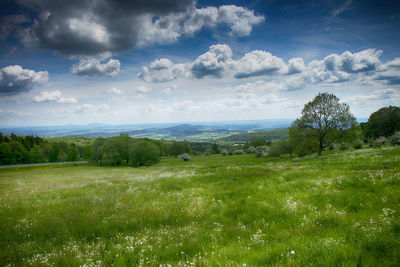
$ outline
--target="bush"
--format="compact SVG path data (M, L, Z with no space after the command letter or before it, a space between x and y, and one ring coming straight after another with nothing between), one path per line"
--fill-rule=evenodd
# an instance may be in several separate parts
M361 149L363 145L362 141L358 140L360 141L355 141L357 142L353 143L353 148L356 149Z
M256 157L266 157L268 154L268 150L270 149L266 146L258 146L257 148L256 146L255 153Z
M180 156L184 161L188 161L191 160L191 156L187 153L185 153Z
M139 141L141 142L136 142L130 145L129 150L129 161L130 165L137 167L138 166L148 166L156 163L159 162L159 156L160 152L158 146L152 143L144 141Z
M335 143L334 145L333 143L329 145L328 148L330 150L334 150L335 148Z
M255 153L255 147L253 146L251 146L247 148L246 153Z
M380 137L376 139L372 142L372 147L380 147L386 143L387 141L387 139L386 138L382 136L383 137Z
M244 150L240 149L235 150L233 153L239 155L240 154L244 154Z
M231 155L233 155L233 150L229 149L231 150L228 150L228 154Z
M396 132L388 138L388 139L392 145L400 145L400 131L398 131Z
M222 148L221 153L223 156L227 156L229 154L228 150L224 149L223 150Z
M349 149L349 145L346 143L340 143L339 148L341 150L348 150Z

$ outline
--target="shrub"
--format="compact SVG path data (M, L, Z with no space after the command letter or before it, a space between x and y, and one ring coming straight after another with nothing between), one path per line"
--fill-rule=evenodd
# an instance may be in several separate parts
M330 150L334 150L335 148L335 143L334 145L333 143L329 145L328 148Z
M246 152L249 153L255 153L255 147L253 146L251 146L247 148Z
M129 161L130 165L135 166L146 166L154 164L158 162L159 162L159 153L160 155L159 148L154 144L149 142L143 141L139 141L141 142L136 142L130 145L129 150Z
M396 132L388 138L388 139L392 145L400 145L400 131L398 131Z
M372 142L372 147L379 147L383 145L387 142L386 138L382 136L383 137L380 137L376 139Z
M362 141L359 140L354 143L353 144L353 148L356 149L361 149L363 145Z
M349 149L349 145L346 143L340 143L339 148L341 150L348 150Z
M228 154L231 155L233 155L233 150L229 149L231 150L228 150Z
M257 148L256 146L255 153L256 157L266 157L268 154L268 150L270 149L266 146L258 146Z
M229 154L228 150L224 149L223 150L222 148L221 153L223 156L227 156Z
M244 150L240 149L235 150L233 153L239 155L240 154L244 154Z
M191 160L191 156L187 153L185 153L180 156L184 161L188 161Z

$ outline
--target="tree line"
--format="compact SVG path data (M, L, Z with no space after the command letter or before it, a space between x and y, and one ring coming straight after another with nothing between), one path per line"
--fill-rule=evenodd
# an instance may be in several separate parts
M73 161L89 159L90 155L91 147L87 145L85 146L80 146L73 143L68 144L67 142L50 142L43 138L36 136L18 136L12 133L9 135L4 135L0 132L0 165L15 164L38 163L54 162Z

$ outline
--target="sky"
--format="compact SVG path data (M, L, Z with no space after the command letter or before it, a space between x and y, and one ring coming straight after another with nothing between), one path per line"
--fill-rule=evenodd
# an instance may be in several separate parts
M284 0L227 1L157 0L2 0L0 4L0 126L30 126L97 123L122 124L278 119L294 119L300 117L303 106L319 93L325 92L332 93L350 105L351 112L358 118L368 118L371 113L386 105L400 105L400 1L332 0L308 1Z

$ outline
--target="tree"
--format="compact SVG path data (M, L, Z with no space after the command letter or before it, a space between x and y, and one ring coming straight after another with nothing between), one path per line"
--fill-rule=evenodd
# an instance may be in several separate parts
M392 106L384 107L375 112L371 114L367 122L367 123L362 124L362 128L363 134L365 139L372 138L377 138L381 136L387 137L391 135L400 130L400 107Z
M158 146L150 142L146 141L138 141L140 142L135 142L130 145L129 148L129 161L130 165L137 167L138 166L146 166L154 164L158 162L159 160L159 156L160 152Z
M338 98L335 95L326 93L320 93L311 101L305 105L302 111L302 117L294 122L291 127L297 128L296 130L311 143L315 143L317 147L318 156L322 156L322 150L334 142L339 141L346 137L346 133L354 130L357 124L354 116L350 112L350 107L345 103L340 103Z
M76 146L71 145L69 148L67 156L67 161L75 161L79 160L79 152L77 148L76 147Z

